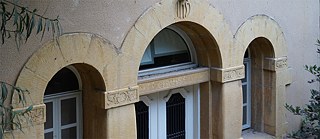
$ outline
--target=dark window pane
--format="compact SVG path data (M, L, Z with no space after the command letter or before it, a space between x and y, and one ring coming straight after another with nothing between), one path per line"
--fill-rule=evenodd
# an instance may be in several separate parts
M247 123L247 106L243 106L243 121L242 125L248 124Z
M244 58L249 58L249 55L248 48L245 52Z
M135 104L136 115L137 129L137 138L140 139L148 139L149 137L149 109L147 105L143 102L141 101L136 103Z
M184 139L185 137L185 99L180 95L182 94L178 93L172 95L169 100L166 104L166 108L167 128L167 139Z
M243 98L243 102L244 104L247 103L247 97L248 99L247 94L247 85L242 85Z
M68 124L74 123L78 122L76 120L76 98L71 98L69 99L61 100L61 124L62 126Z
M45 91L45 95L48 95L61 92L76 90L79 90L79 86L77 77L76 76L71 70L67 68L64 68L59 71L59 72L55 74L51 80L49 82Z
M45 129L53 128L53 102L47 102L49 103L45 103L46 107L46 121L44 127L45 125Z
M76 139L77 137L77 128L75 127L70 127L72 128L63 129L61 133L61 135L62 139Z
M48 132L50 133L45 133L44 138L47 139L53 139L53 132Z

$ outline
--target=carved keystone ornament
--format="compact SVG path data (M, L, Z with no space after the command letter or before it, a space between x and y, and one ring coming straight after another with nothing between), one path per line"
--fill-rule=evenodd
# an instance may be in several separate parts
M185 18L190 14L191 6L191 5L189 1L191 0L178 0L177 3L177 17L181 18L179 19L183 19Z

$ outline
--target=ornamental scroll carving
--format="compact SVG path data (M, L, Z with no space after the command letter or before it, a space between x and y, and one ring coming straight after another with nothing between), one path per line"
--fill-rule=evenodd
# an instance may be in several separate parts
M287 67L287 59L281 59L277 60L275 65L276 67L276 69L285 68Z
M184 19L185 18L190 14L191 6L190 2L189 1L191 0L178 0L177 3L177 15L180 19Z
M282 57L278 58L266 58L264 61L264 69L272 71L274 71L286 68L288 67L287 58L288 57Z
M242 79L245 77L245 71L244 66L236 66L238 67L233 67L224 69L212 68L211 76L211 80L223 83L237 80Z
M25 113L24 116L20 116L19 119L20 122L22 127L26 127L34 125L42 124L46 121L45 114L46 113L45 109L45 107L46 109L45 104L39 104L41 105L37 105L33 106L33 109L29 112ZM18 111L26 109L27 108L17 108L12 111ZM17 128L15 127L14 127L15 129Z
M244 70L241 66L240 68L237 68L223 71L223 81L230 81L240 79L244 77L245 75Z
M106 92L105 95L105 104L104 108L107 109L120 106L129 104L137 102L139 100L138 87L139 86L134 86L136 87L131 87L123 89L112 91Z

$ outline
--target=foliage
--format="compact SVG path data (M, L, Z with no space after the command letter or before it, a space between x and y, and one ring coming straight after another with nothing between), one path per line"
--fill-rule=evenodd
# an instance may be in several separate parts
M22 43L26 43L36 28L36 34L41 33L41 41L46 31L47 32L51 30L53 39L56 40L61 33L60 29L60 25L58 17L54 19L49 18L44 16L37 13L37 9L29 10L28 7L21 6L18 4L18 0L13 0L13 2L6 0L0 0L0 14L1 18L0 23L0 29L1 37L0 41L2 45L9 39L13 36L15 42L18 50ZM0 139L3 139L5 131L8 132L12 129L20 129L23 133L22 128L22 120L29 122L31 122L29 115L34 106L26 102L28 100L33 101L25 97L29 96L29 91L20 88L5 82L1 81L0 82ZM11 101L13 94L18 94L18 101L16 105L23 106L23 108L18 110L14 110Z
M19 48L21 44L22 41L27 42L27 41L30 37L33 31L33 29L36 29L36 34L42 33L41 39L43 38L44 34L46 31L50 31L50 27L51 29L53 38L55 38L61 34L60 25L58 18L53 19L45 17L44 16L37 13L37 9L30 10L26 7L21 6L17 4L18 0L14 0L14 2L12 2L8 0L0 0L0 5L1 25L0 29L1 37L1 42L3 45L5 41L13 36L16 43L17 48Z
M294 106L286 104L285 106L287 110L288 110L295 115L300 115L302 118L302 123L300 129L288 135L288 137L293 138L304 138L313 137L319 139L320 139L320 90L311 89L311 97L308 104L306 104L306 106L302 108L298 106ZM316 65L310 66L305 65L305 69L316 77L315 78L308 81L308 83L320 83L320 67ZM318 40L316 45L320 46L320 41ZM320 49L317 49L317 53L320 53Z
M30 95L28 90L24 90L4 82L0 82L1 89L0 92L1 92L0 99L0 138L3 138L4 132L14 127L21 130L22 132L22 123L20 122L22 118L28 120L28 113L33 109L33 105L25 105L27 104L26 100L26 95ZM18 95L18 103L22 105L22 106L27 108L24 109L13 111L13 106L11 105L6 105L5 103L8 98L9 93L14 94L14 93Z

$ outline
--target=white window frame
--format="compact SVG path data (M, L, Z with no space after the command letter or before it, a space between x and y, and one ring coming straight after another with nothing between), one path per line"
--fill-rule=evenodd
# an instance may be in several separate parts
M245 68L247 74L245 75L247 80L246 82L242 83L242 85L246 85L247 89L246 88L247 92L247 96L243 96L243 97L247 97L247 103L242 105L244 106L242 107L246 106L247 108L247 114L246 114L247 116L246 121L247 119L247 124L243 125L242 126L242 130L247 129L251 127L251 79L250 81L251 77L251 62L250 58L244 58L244 65L246 65Z
M193 44L191 40L185 32L178 27L172 25L168 27L167 28L172 30L178 34L185 42L189 50L191 61L192 62L189 62L177 64L166 66L154 68L147 69L141 70L138 73L138 77L150 75L154 74L165 73L173 71L185 69L192 68L197 66L196 62L197 60L197 58Z
M53 128L49 129L45 129L44 133L52 132L53 130L53 138L61 138L61 131L64 129L77 126L77 136L79 139L82 138L82 99L81 92L79 91L69 91L67 92L63 92L55 95L51 95L45 96L44 101L44 103L48 103L52 102L53 112ZM64 100L69 99L71 98L76 98L76 110L77 112L76 117L77 115L76 123L62 126L61 123L61 101Z
M73 72L77 79L79 87L79 90L77 90L62 92L52 94L44 96L44 103L48 103L52 102L53 112L53 128L44 130L44 134L46 133L53 132L53 138L56 139L56 138L60 139L61 137L61 133L62 129L66 129L67 128L76 126L77 128L77 135L78 139L84 138L83 137L83 120L82 113L83 115L82 106L82 93L81 89L82 87L82 83L80 75L76 69L75 67L70 65L70 66L65 67L67 68ZM70 99L71 98L76 98L77 120L76 118L77 123L75 124L61 126L61 116L60 112L61 108L61 101L66 99Z
M167 138L166 133L166 102L170 99L171 95L175 94L176 93L180 93L185 99L185 113L185 123L186 139L195 139L200 138L200 128L199 130L200 124L200 111L199 106L200 108L199 93L199 85L191 85L193 86L189 86L168 91L164 91L151 94L145 96L141 96L140 99L142 101L149 107L149 139Z

